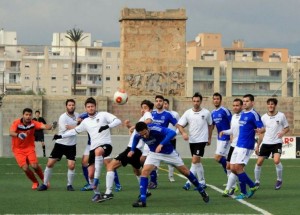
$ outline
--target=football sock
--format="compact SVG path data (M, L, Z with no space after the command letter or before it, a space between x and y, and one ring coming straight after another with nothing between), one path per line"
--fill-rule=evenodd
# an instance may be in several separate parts
M195 176L196 174L196 166L197 168L196 164L194 164L192 163L190 168L190 172L192 172ZM189 180L185 183L191 183Z
M117 184L120 185L120 183L117 171L115 169L114 171L114 182L117 186Z
M95 156L95 169L94 178L95 178L99 179L103 163L103 157L101 156Z
M227 173L227 168L226 170L227 161L225 157L223 155L220 160L219 161L219 162L222 166L225 172L226 175Z
M42 146L43 151L43 155L45 158L46 154L45 149L45 145Z
M67 185L72 185L74 180L75 172L75 168L74 170L68 169L67 177L68 179Z
M200 182L200 183L205 184L206 184L204 174L204 169L202 163L197 163L196 166L196 172L198 179Z
M140 180L140 201L145 202L146 202L147 187L148 185L148 178L146 177L141 177Z
M88 184L89 184L88 171L88 166L86 166L82 165L82 171L85 179Z
M35 176L33 172L29 169L25 170L27 171L24 171L27 177L34 183L38 183L38 181Z
M112 192L113 183L114 183L115 172L111 171L108 171L106 175L106 192L104 193L109 194L113 193Z
M282 177L283 167L281 161L280 163L276 165L277 180L282 181Z
M47 185L50 180L51 176L52 176L52 172L53 168L46 167L45 171L44 172L44 185Z
M263 166L259 166L256 164L254 171L255 178L255 182L260 182L260 178L262 167Z
M242 183L244 183L250 187L251 188L255 186L254 182L251 180L245 172L238 174L239 181Z
M140 176L136 176L138 183L139 185L140 183Z
M199 192L203 192L203 188L202 187L198 181L198 180L194 174L190 171L189 175L187 177L192 184L197 188Z
M37 174L42 181L44 180L44 175L41 167L40 167L38 164L37 169L34 169L36 174Z
M230 190L236 183L237 177L234 173L231 172L229 176L228 177L227 185L226 186L226 190Z
M172 165L168 165L168 173L169 177L174 175L174 167Z
M157 184L157 174L156 169L154 170L150 173L150 181L156 184Z

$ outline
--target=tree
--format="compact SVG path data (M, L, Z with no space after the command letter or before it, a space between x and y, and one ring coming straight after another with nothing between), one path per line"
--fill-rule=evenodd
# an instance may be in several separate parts
M76 89L77 71L77 54L78 42L79 42L86 38L88 36L85 36L84 38L83 33L84 35L83 30L78 29L74 28L66 31L67 35L65 37L74 42L75 46L75 66L74 71L73 90L73 94L76 95Z

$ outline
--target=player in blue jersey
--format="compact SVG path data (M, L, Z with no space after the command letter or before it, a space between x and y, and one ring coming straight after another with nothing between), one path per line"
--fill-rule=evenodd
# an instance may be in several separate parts
M227 158L226 160L230 147L230 135L225 135L219 136L219 135L221 131L230 129L230 124L232 116L231 112L226 108L221 105L222 103L222 95L218 93L214 93L213 96L213 103L216 109L211 112L213 123L213 124L217 129L217 145L215 153L215 160L221 164L226 174L227 174L227 168L226 170L227 162Z
M198 181L194 174L185 166L181 158L178 153L174 149L170 141L176 136L176 132L168 128L165 128L158 125L152 124L147 124L143 122L138 122L135 127L137 133L134 137L132 146L131 150L128 154L128 158L132 156L137 145L141 139L149 146L150 151L147 157L143 167L140 179L140 194L139 198L136 202L131 205L134 207L146 207L146 197L148 181L148 177L150 173L155 167L159 166L161 161L163 161L174 166L178 171L184 175L194 184L201 195L205 203L209 202L209 197Z
M243 105L244 109L241 115L239 122L240 126L239 127L239 132L237 144L233 152L230 163L233 165L231 171L236 174L240 182L241 194L236 197L236 199L241 199L248 198L252 197L255 192L258 188L251 179L247 175L244 168L247 164L254 150L255 142L255 133L260 134L264 133L265 130L262 123L260 115L253 109L254 103L254 96L250 94L246 94L243 98ZM247 194L247 184L251 188Z
M155 100L155 107L156 109L152 111L153 121L153 123L159 125L163 127L168 127L170 123L171 124L174 126L176 126L177 122L177 120L174 115L173 115L168 111L164 109L164 97L160 95L156 95ZM157 169L155 169L151 172L150 176L150 180L151 178L148 188L151 189L156 189L157 187Z

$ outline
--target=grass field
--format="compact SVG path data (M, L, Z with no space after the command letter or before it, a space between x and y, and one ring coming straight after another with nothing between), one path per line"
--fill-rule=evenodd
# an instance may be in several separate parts
M260 188L251 199L246 199L246 201L238 201L231 198L222 197L220 192L224 189L223 185L227 180L225 175L220 166L212 159L204 159L203 164L204 164L206 180L208 185L207 191L210 196L210 201L207 205L203 202L198 192L192 190L186 191L182 189L185 179L175 175L176 182L170 183L167 178L166 165L162 165L159 171L159 186L156 190L152 190L152 196L148 199L146 208L133 208L131 205L137 198L139 191L136 178L132 173L131 167L121 168L118 171L123 190L119 193L114 192L114 199L101 203L91 203L92 191L83 192L78 190L84 185L84 181L81 171L80 165L77 166L74 186L76 190L75 192L66 192L66 160L64 159L57 164L54 169L51 181L51 188L47 191L43 192L39 192L31 190L31 184L24 174L18 167L13 158L0 158L0 168L1 172L0 181L0 213L3 214L281 214L300 214L300 167L299 160L283 160L284 174L283 187L279 191L274 190L275 176L275 168L271 160L267 160L263 166L261 184ZM247 168L247 172L252 179L255 160L251 160ZM101 178L101 191L105 190L105 173L103 170ZM39 158L40 162L44 168L47 160L43 158ZM185 163L189 166L191 161L185 159Z

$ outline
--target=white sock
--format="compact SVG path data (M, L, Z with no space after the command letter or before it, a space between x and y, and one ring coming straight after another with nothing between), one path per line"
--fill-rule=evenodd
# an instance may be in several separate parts
M255 177L255 181L256 183L260 183L260 178L262 167L263 166L258 166L256 163L254 171Z
M281 161L280 163L276 165L277 180L282 181L282 177L283 167Z
M231 170L229 169L227 169L227 176L228 178L231 173Z
M204 169L202 163L197 163L197 169L196 174L197 172L198 179L201 184L206 184L204 174Z
M46 167L44 173L44 183L43 181L44 185L47 185L50 180L51 176L52 176L52 172L53 168Z
M74 180L75 173L75 169L73 170L68 169L67 177L68 179L67 185L72 185Z
M169 177L173 177L174 173L174 167L172 165L168 165L168 173Z
M114 171L108 171L106 175L106 190L105 194L111 194L112 192L114 180L114 175L115 175Z
M140 176L136 176L138 182L138 186L140 183Z
M233 173L229 173L231 174L228 176L227 186L226 184L226 190L230 190L231 188L235 186L237 180L237 176Z
M196 171L195 173L196 169L196 165L192 163L191 166L190 171L195 175L196 175ZM187 180L187 182L185 182L191 184L189 180Z
M99 179L101 171L103 164L103 157L101 156L96 156L95 159L95 169L94 178L95 178Z

